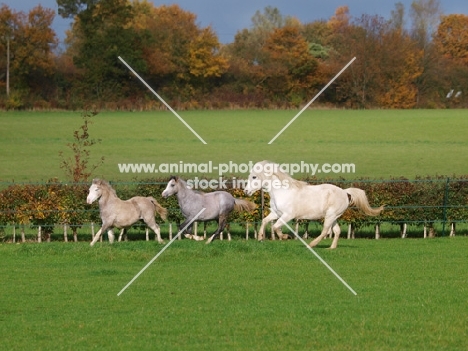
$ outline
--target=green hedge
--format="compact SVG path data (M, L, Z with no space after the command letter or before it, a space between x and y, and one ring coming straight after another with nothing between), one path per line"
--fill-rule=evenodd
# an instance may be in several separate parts
M468 177L422 177L412 180L397 178L386 180L361 179L355 180L331 180L327 181L343 188L356 187L365 190L372 206L385 205L385 209L379 217L368 217L352 208L348 209L341 218L341 222L351 224L355 228L387 222L397 224L423 224L431 228L435 222L444 224L466 222L468 218ZM76 237L76 229L92 222L100 224L98 204L88 205L86 200L89 184L63 183L53 179L46 183L23 184L15 183L7 184L0 192L0 226L21 226L41 227L44 234L50 233L56 225L69 225ZM175 195L165 200L160 196L167 183L167 179L148 179L129 183L117 182L112 184L120 198L125 199L135 196L154 196L163 207L169 209L168 222L178 223L183 220ZM268 194L263 194L259 191L249 198L259 206L253 213L232 213L230 221L242 224L251 223L259 223L268 212L269 201ZM245 197L241 189L231 188L226 190L236 197ZM303 179L312 184L324 183L324 180L310 179Z

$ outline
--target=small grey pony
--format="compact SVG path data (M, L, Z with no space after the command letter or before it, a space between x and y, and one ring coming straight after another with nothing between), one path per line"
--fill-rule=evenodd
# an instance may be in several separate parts
M226 227L228 216L232 211L253 211L257 206L252 202L247 200L234 198L231 194L225 191L217 191L206 193L190 189L185 181L176 176L172 176L169 181L165 190L163 191L162 196L166 198L172 195L176 194L180 208L185 219L178 229L183 228L205 207L205 211L200 214L196 221L205 222L218 219L218 227L206 242L207 244L213 241L223 230ZM187 232L191 234L193 222L187 227ZM202 240L197 237L193 238L197 240ZM190 234L186 237L192 238Z
M163 220L166 220L167 214L167 210L160 205L153 197L145 197L137 196L127 200L122 200L118 198L115 191L108 182L102 179L93 179L87 198L87 203L91 204L99 198L99 206L102 223L102 227L96 234L90 245L93 246L98 240L102 232L108 231L109 240L112 244L114 240L113 228L125 229L141 219L154 231L159 243L163 243L160 234L160 229L155 220L155 211L160 215Z

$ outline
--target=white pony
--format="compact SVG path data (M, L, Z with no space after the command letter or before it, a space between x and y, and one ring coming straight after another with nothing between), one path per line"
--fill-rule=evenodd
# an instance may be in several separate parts
M272 227L280 239L287 239L287 235L283 234L281 228L284 224L293 219L305 219L310 220L325 219L321 234L308 245L314 248L332 229L335 237L329 249L335 249L341 232L337 220L349 206L353 205L362 211L367 215L376 216L383 210L383 206L376 208L370 208L365 192L361 189L355 188L342 189L332 184L311 185L294 179L280 169L280 165L266 160L255 164L249 176L247 185L243 191L249 196L262 188L270 194L270 203L271 213L263 219L258 234L258 240L263 240L265 225L273 220L278 219Z

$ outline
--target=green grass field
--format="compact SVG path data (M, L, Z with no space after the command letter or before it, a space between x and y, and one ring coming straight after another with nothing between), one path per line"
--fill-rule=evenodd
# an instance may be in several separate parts
M324 240L315 251L359 294L355 297L297 240L287 242L242 240L242 229L232 241L216 241L210 245L187 240L175 241L119 298L117 294L164 246L142 240L142 230L135 230L131 241L110 245L106 242L90 247L89 242L63 243L58 229L51 243L0 244L0 330L1 348L7 350L281 350L464 350L468 348L467 237L423 239L340 240L337 250L326 250L331 240ZM327 110L307 110L271 145L267 144L298 111L271 111L184 111L179 114L207 141L205 146L169 111L135 113L103 112L96 116L90 131L91 137L103 140L91 150L95 160L105 156L105 164L94 174L115 182L166 177L170 174L124 174L119 172L118 163L240 163L268 159L281 163L355 163L355 174L317 174L319 178L379 178L466 174L468 120L464 110L361 111ZM39 182L55 177L66 182L59 155L83 120L78 112L2 112L0 116L0 181ZM392 228L383 237L398 236L398 227ZM27 227L27 239L33 241L35 229ZM373 237L372 228L368 229L361 237ZM420 237L422 229L416 227L414 237Z
M0 244L2 282L0 286L0 336L4 350L282 350L466 350L468 345L467 244L466 238L457 237L428 240L341 240L338 250L326 250L328 239L315 250L359 294L355 297L298 241L260 243L252 240L217 241L210 245L186 240L176 241L118 298L117 293L147 264L163 246L153 242L102 243L90 248L88 243Z
M278 110L274 111L181 111L179 115L207 142L206 146L193 134L169 111L147 112L103 112L97 115L90 129L90 137L103 140L100 144L93 147L91 152L95 160L105 156L105 164L97 170L95 175L114 181L168 177L169 174L129 174L119 173L118 163L206 163L211 160L214 164L234 162L238 164L267 159L280 163L316 163L320 164L351 163L355 165L355 174L340 173L316 174L320 178L333 178L344 177L350 179L365 177L387 179L392 176L404 176L412 179L418 175L459 175L467 173L466 158L468 151L468 139L466 135L468 120L465 110L307 110L280 136L270 146L268 142L299 112L294 110ZM79 112L1 112L0 117L0 138L1 158L0 181L45 181L53 177L66 180L63 170L59 168L60 162L59 151L68 152L66 144L72 141L72 134L82 123ZM214 172L205 176L218 177Z

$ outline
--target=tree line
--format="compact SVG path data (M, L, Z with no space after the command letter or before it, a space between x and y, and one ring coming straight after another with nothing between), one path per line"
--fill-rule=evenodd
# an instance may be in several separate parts
M438 176L436 177L421 177L411 181L406 179L372 180L367 178L355 180L333 180L329 182L343 188L356 187L365 190L372 206L386 205L384 211L378 217L367 217L351 206L340 219L340 223L348 224L351 235L360 228L368 226L375 227L377 237L381 223L392 223L401 227L401 234L404 238L407 225L423 226L428 236L448 234L449 230L454 236L457 223L465 222L468 215L468 197L467 176L449 178ZM18 236L25 240L25 228L33 227L40 231L42 238L47 238L55 231L65 230L72 234L75 241L78 241L78 229L91 223L101 224L97 202L89 206L85 201L89 187L89 183L62 183L55 179L51 179L47 183L11 184L0 191L0 233L7 226L18 228ZM167 184L167 179L147 179L132 183L113 183L112 185L120 199L126 199L136 196L153 196L164 207L168 209L168 223L180 224L184 220L175 197L163 199L161 195ZM239 224L250 229L255 228L268 213L269 198L267 193L257 192L249 199L257 204L257 208L251 213L234 213L230 215L229 222ZM227 191L235 197L241 198L245 196L242 189L230 187ZM445 225L447 233L436 233L436 223ZM312 185L320 181L316 179L304 179ZM305 224L304 220L297 224ZM161 224L161 219L156 220Z
M439 0L414 0L408 9L397 1L388 19L378 15L363 14L359 17L352 17L347 6L338 7L331 18L302 23L297 18L282 15L277 8L267 7L253 15L251 26L237 32L232 43L221 44L214 30L197 24L196 15L175 5L156 5L143 0L57 0L59 16L73 20L66 35L65 46L59 46L57 35L51 27L55 12L39 5L27 13L14 11L4 4L0 8L0 109L81 109L87 106L109 109L155 109L163 107L117 58L122 56L170 105L179 109L216 108L296 108L308 101L354 56L358 59L321 96L318 103L326 106L344 108L442 108L467 106L466 89L468 85L468 16L460 14L443 15Z

